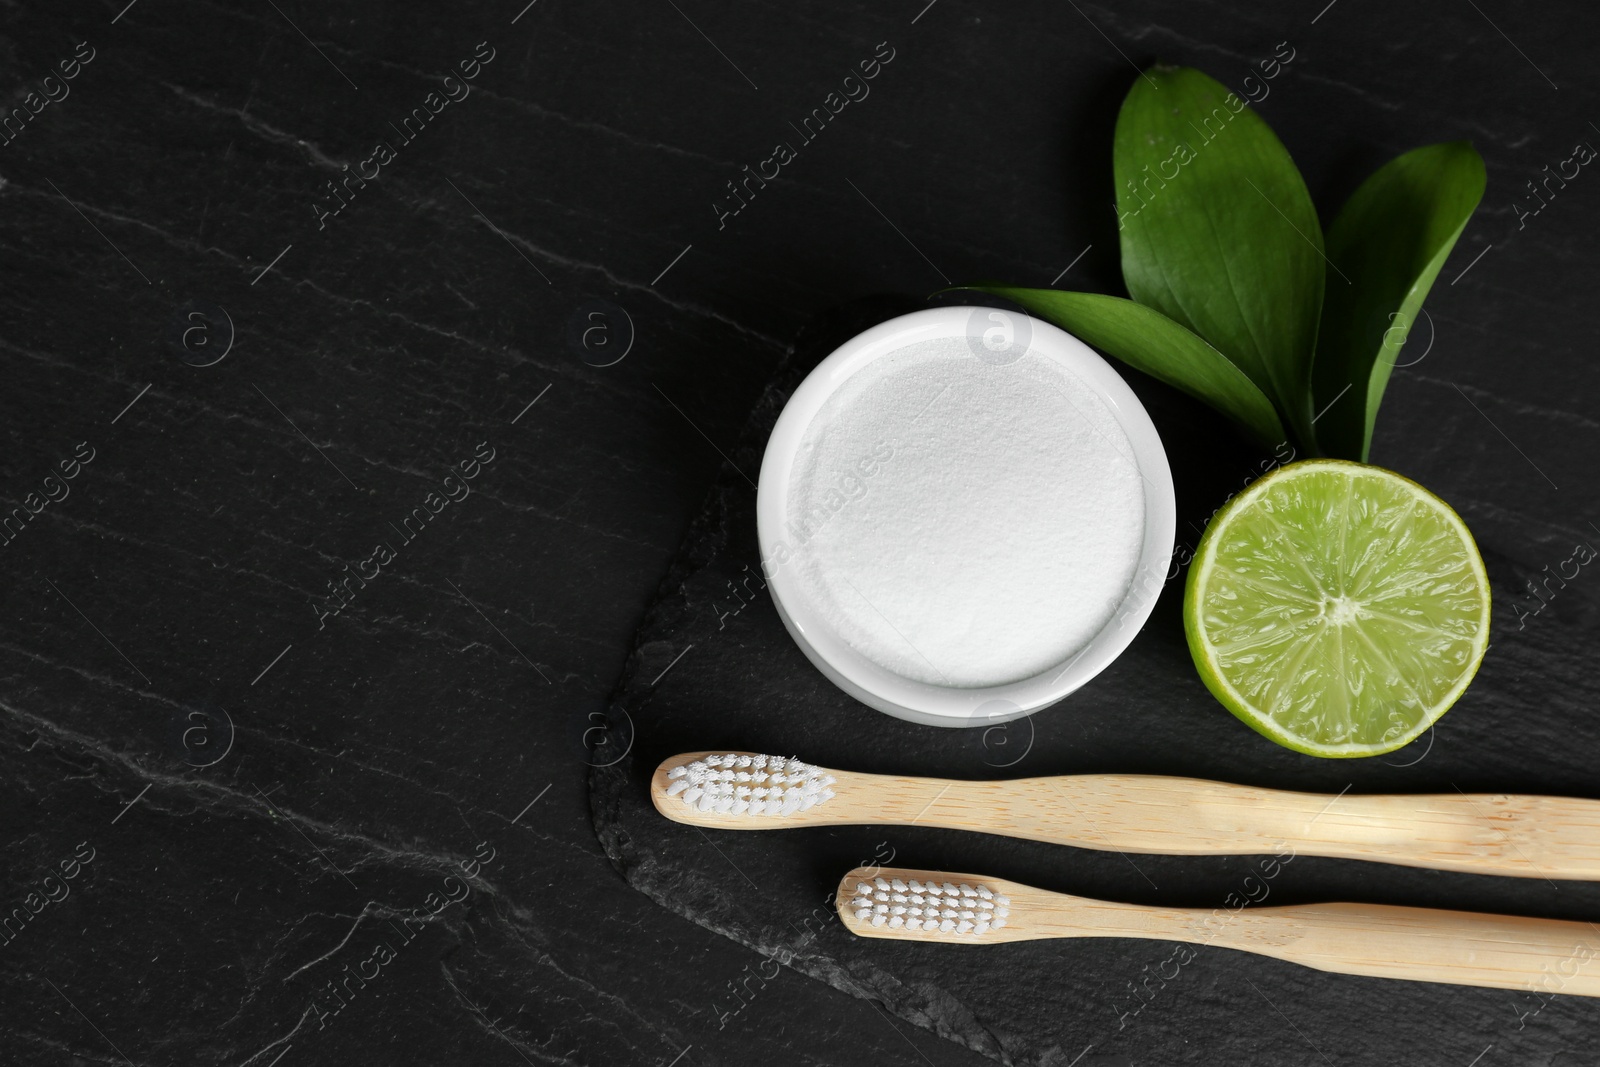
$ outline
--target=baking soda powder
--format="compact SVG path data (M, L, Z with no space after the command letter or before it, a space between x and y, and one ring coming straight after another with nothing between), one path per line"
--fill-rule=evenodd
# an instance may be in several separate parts
M861 654L897 675L936 685L970 688L1018 682L1067 663L1105 627L1127 595L1143 544L1144 491L1131 444L1097 391L1048 358L1031 353L1003 365L975 358L962 337L919 342L880 357L849 378L827 399L806 430L793 464L784 533L798 588L832 628Z

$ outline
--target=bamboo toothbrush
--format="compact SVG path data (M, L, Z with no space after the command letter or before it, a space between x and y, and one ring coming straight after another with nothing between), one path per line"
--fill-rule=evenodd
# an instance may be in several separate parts
M868 774L826 769L789 758L754 754L695 752L672 757L660 764L651 781L652 802L663 815L678 822L723 829L762 829L851 824L917 825L966 830L1118 852L1194 855L1260 854L1290 847L1300 854L1365 860L1482 874L1600 880L1600 800L1500 794L1328 795L1275 790L1178 777L1094 774L995 781L969 781Z
M1584 967L1600 953L1600 934L1588 923L1380 905L1344 903L1246 908L1220 916L1212 911L1114 903L1050 892L1008 881L973 875L886 868L857 868L842 879L836 899L843 924L862 937L969 944L1075 937L1126 937L1215 945L1268 956L1329 972L1456 984L1600 996L1600 969Z

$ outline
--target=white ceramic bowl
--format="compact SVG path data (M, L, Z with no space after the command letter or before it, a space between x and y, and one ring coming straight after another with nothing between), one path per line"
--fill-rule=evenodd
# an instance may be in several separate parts
M853 338L823 360L796 389L777 421L763 457L757 500L758 535L768 584L782 621L807 657L841 689L873 708L912 722L941 726L987 726L1026 715L1053 704L1091 680L1127 647L1147 619L1167 576L1174 544L1175 502L1169 466L1160 438L1136 396L1109 364L1082 342L1049 323L1014 312L961 306L924 310L887 321ZM792 472L797 450L814 417L837 388L873 360L917 342L946 338L971 338L989 322L1003 322L1025 341L1027 353L1053 361L1096 391L1130 442L1145 491L1143 540L1132 584L1108 623L1081 649L1034 676L1006 684L975 688L960 688L931 684L896 674L856 650L836 632L802 590L794 568L769 563L787 525Z

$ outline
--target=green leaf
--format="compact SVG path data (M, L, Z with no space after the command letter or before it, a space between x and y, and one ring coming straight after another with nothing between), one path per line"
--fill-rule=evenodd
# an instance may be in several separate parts
M1366 462L1376 415L1398 354L1433 283L1482 196L1486 182L1485 167L1479 153L1466 141L1420 147L1389 162L1365 181L1350 198L1329 229L1327 250L1330 261L1355 284L1346 287L1330 277L1313 374L1319 445L1326 454Z
M1121 108L1115 131L1114 162L1124 278L1131 296L1193 331L1221 352L1275 402L1282 416L1308 447L1312 444L1310 372L1323 296L1325 266L1320 225L1303 180L1285 148L1262 119L1224 86L1195 69L1155 66L1136 80Z
M970 287L1011 301L1142 372L1198 398L1224 414L1262 444L1271 446L1285 439L1284 429L1270 399L1241 371L1191 331L1157 311L1126 299L1095 294L998 286Z

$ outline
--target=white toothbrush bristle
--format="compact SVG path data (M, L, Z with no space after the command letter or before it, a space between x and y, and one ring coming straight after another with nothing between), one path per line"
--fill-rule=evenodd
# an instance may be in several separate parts
M835 776L797 759L763 755L716 754L671 767L665 776L671 783L665 790L667 797L677 796L695 810L738 815L786 816L805 811L834 797Z
M937 883L876 877L870 882L856 882L848 906L858 921L874 926L918 932L934 932L979 936L1005 927L1009 912L1010 898L994 893L984 885Z

